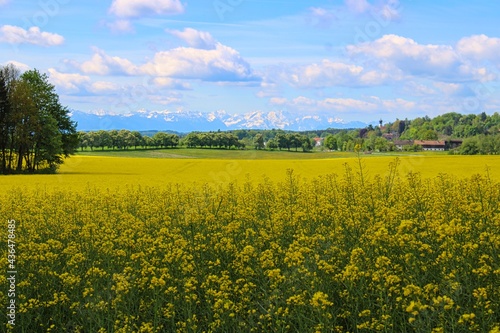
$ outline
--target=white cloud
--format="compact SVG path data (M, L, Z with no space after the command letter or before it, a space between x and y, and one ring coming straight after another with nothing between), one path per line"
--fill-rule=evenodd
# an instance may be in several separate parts
M273 105L285 105L287 103L287 99L286 98L276 97L272 97L269 102Z
M400 8L399 0L389 0L384 2L378 9L378 14L382 16L384 19L389 20L396 20L400 18Z
M330 110L340 112L348 112L353 110L356 111L373 111L377 109L377 105L371 102L364 101L351 98L325 98L327 99L316 101L317 107L324 110Z
M192 89L190 84L186 82L182 82L182 81L166 77L157 77L152 80L153 84L154 84L159 87L172 89L183 90L190 90Z
M479 67L463 59L453 47L449 45L435 45L431 44L425 45L419 44L412 39L394 35L386 35L377 40L356 45L347 46L348 53L352 56L366 56L370 61L377 60L380 69L383 69L387 73L400 71L405 74L415 76L428 78L440 81L471 81L475 80L484 81L494 80L495 76L483 67Z
M461 84L455 83L436 82L432 84L440 91L446 95L450 96L453 95L459 95L464 92L465 87Z
M500 65L499 55L500 53L500 38L492 38L485 35L476 35L472 36L463 38L458 42L456 47L458 52L465 57L476 60L480 61L485 60L491 61L499 65Z
M93 82L89 88L89 92L90 91L96 94L111 93L115 92L120 90L120 85L117 84L112 82L106 81L95 81L97 82Z
M410 101L400 98L395 98L397 99L387 100L379 100L384 109L391 112L395 112L406 111L415 109L416 105L416 103L412 101Z
M94 48L94 54L91 59L80 64L75 62L67 62L72 66L77 68L86 74L95 74L100 75L117 74L134 75L139 74L139 69L130 61L126 59L120 57L114 56L110 56L100 49Z
M6 66L10 64L14 66L22 72L24 72L30 70L31 68L30 66L23 63L17 61L11 60L12 61L8 61L0 65L5 66Z
M399 0L388 0L380 1L376 4L372 4L366 0L345 0L345 5L348 9L350 11L357 14L361 14L370 13L373 15L380 16L387 20L394 20L400 18L399 7L400 7Z
M346 84L354 77L358 78L363 69L362 67L354 65L350 65L342 63L334 62L327 60L323 60L321 64L313 64L295 71L295 73L291 75L291 80L293 85L304 87L319 87Z
M328 98L317 100L302 96L299 97L289 100L282 98L270 98L270 104L274 105L285 106L289 109L304 112L315 112L320 111L327 112L350 113L358 113L389 112L410 111L415 109L417 103L399 98L395 99L384 100L374 96L365 99L343 98Z
M64 43L64 37L60 35L54 33L42 32L39 27L32 27L27 30L20 27L9 25L5 25L0 28L0 42L4 42L14 44L23 44L23 43L36 45L41 46L55 46L60 45Z
M293 86L301 88L320 88L336 86L360 86L377 85L381 84L389 79L389 74L383 72L372 70L366 70L362 66L340 62L333 62L325 58L321 63L315 63L305 66L295 67L291 69L284 69L284 73L280 77Z
M400 89L401 92L408 95L420 97L426 97L434 95L435 95L439 92L437 90L432 88L427 85L414 81L406 81L402 87Z
M176 30L165 30L169 33L183 40L191 47L208 50L215 49L218 42L212 37L210 33L196 30L191 28L186 28L182 31Z
M175 78L180 79L197 79L207 81L246 81L257 80L251 69L249 64L244 60L236 50L218 43L215 49L208 50L182 47L156 53L154 59L141 67L141 71L146 74L154 76Z
M183 100L179 98L174 96L170 96L154 95L155 96L150 96L149 99L152 102L156 104L165 105L180 104L182 101Z
M91 59L82 63L66 60L66 64L86 74L109 75L124 75L137 76L146 75L154 78L153 84L160 86L167 86L172 85L180 89L190 89L189 85L181 84L171 79L190 79L214 82L244 83L259 81L258 77L252 70L250 66L240 55L237 51L227 46L217 43L215 49L206 50L202 49L183 47L176 48L166 51L157 52L153 59L141 65L136 65L127 59L115 56L109 56L102 50L94 49L94 54Z
M110 12L118 17L130 18L153 14L160 15L170 15L184 13L184 7L179 0L114 0L110 8Z
M110 23L105 23L106 26L111 29L112 32L118 33L129 32L133 32L134 30L133 26L129 20L120 19Z
M90 77L79 74L73 74L61 73L57 71L57 70L53 68L48 68L49 76L49 81L57 87L69 91L79 91L82 85L90 82Z
M0 6L7 5L5 4L9 3L9 0L0 0Z

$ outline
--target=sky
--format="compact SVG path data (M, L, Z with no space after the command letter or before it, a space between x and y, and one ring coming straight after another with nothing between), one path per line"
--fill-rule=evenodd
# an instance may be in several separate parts
M12 63L22 70L35 69L47 74L58 92L62 104L72 109L93 113L128 114L142 110L244 113L258 111L268 112L281 110L306 115L321 114L348 121L387 121L424 116L432 117L448 112L491 114L500 110L500 1L426 0L309 0L305 1L253 0L30 0L0 0L0 65Z

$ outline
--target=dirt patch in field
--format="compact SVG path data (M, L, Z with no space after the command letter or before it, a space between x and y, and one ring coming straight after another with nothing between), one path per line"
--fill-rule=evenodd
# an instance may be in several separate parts
M191 158L195 158L197 157L193 157L182 155L168 153L158 152L147 152L149 153L145 154L145 157L162 158L173 158L182 159Z

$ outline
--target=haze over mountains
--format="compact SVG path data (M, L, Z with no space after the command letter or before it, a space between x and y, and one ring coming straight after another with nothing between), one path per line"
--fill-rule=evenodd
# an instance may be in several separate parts
M77 129L82 131L120 129L137 130L167 130L179 132L204 131L223 131L239 129L278 129L299 131L308 130L319 130L329 128L360 128L368 125L362 122L345 122L341 119L336 117L322 114L296 114L284 111L263 112L259 111L241 114L230 114L225 111L220 111L209 113L189 111L152 111L140 110L136 112L124 115L115 115L103 113L87 113L76 110L71 110L71 118L78 123Z

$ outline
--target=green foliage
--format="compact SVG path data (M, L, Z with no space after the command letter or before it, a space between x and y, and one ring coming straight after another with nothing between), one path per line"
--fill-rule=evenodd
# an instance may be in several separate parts
M265 145L264 142L264 138L262 134L260 132L258 135L257 133L255 137L254 138L254 143L255 149L264 149Z
M466 139L463 143L459 150L460 154L467 155L474 155L478 154L487 155L496 155L500 154L500 134L495 135L481 135Z
M405 120L405 130L400 132L402 139L435 140L441 136L445 136L457 138L466 138L483 134L486 135L493 135L497 134L500 127L500 114L497 112L490 116L485 113L464 115L455 112L451 112L432 118L427 117L419 118L409 121ZM400 127L401 121L397 120L394 124L389 124L394 132L396 127Z
M75 152L79 142L75 123L70 120L68 109L60 104L58 96L55 92L55 87L48 83L48 78L46 74L42 74L35 69L28 71L21 75L19 71L14 66L0 67L0 172L5 174L15 172L39 172L43 170L56 170L58 165L63 164L63 157L67 157Z
M324 145L327 149L332 150L337 150L338 148L337 144L337 140L335 136L330 134L324 139Z
M268 140L267 144L267 148L271 150L277 149L278 148L278 144L276 140L275 139L272 139Z
M173 148L179 146L179 137L177 134L173 134L162 132L155 132L152 137L144 136L139 131L119 130L113 130L109 131L99 130L100 131L78 132L78 140L80 149L90 148L92 150L95 148L101 148L102 151L106 147L109 149L120 149L127 150L133 147L136 149L139 147L146 148L166 148L168 147Z

